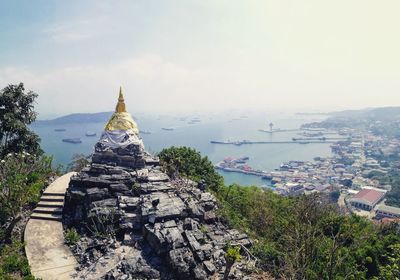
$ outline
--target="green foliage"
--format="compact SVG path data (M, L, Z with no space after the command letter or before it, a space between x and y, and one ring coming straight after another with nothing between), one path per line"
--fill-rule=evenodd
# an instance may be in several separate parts
M91 234L97 237L105 238L110 237L114 237L118 228L117 226L118 220L119 222L120 214L114 208L110 207L105 207L100 209L94 209L87 215L90 221L87 225L87 229L91 232Z
M0 225L4 223L6 219L16 217L23 206L30 203L36 203L40 198L40 191L43 189L47 182L48 177L52 172L51 164L52 158L44 156L39 157L39 158L26 153L22 153L20 154L8 154L4 159L0 161Z
M38 95L32 91L26 92L23 84L21 83L17 85L10 85L1 90L0 91L0 158L2 158L9 153L18 153L27 152L36 155L43 154L39 144L40 140L39 137L28 128L28 125L32 123L36 118L36 113L34 110L34 103Z
M65 239L65 243L68 245L74 245L79 241L80 237L80 236L76 230L75 228L67 229L67 230L64 237Z
M397 228L392 226L378 227L365 218L353 215L342 215L338 210L335 201L340 193L336 192L330 196L320 195L314 195L295 197L284 197L267 190L263 190L257 187L245 187L237 185L224 186L220 177L215 171L207 158L202 158L200 154L192 149L183 147L179 148L173 147L160 152L161 164L171 177L180 176L188 177L198 182L205 179L208 187L213 190L219 202L219 214L223 216L230 225L248 234L254 242L251 250L253 255L258 258L258 266L278 278L293 279L398 279L397 270L399 266L397 251L393 244L400 244L400 236ZM231 249L227 254L227 264L224 278L228 279L231 267L240 255L238 249ZM391 184L400 192L399 177L392 171L385 175L386 182Z
M194 149L186 147L170 147L161 151L158 155L160 158L161 164L168 175L172 178L179 176L186 177L199 183L204 182L207 188L215 192L217 192L223 184L223 177L216 172L212 163L207 157L202 157L201 154Z
M134 191L138 191L140 188L140 184L137 182L135 182L132 186L132 190Z
M240 247L238 246L228 246L226 249L225 259L230 263L234 263L240 261L241 257L240 252Z
M14 241L12 244L4 246L0 249L0 279L10 280L18 277L22 279L31 280L35 279L31 273L28 261L24 255L23 250L24 244L19 242Z
M199 229L202 233L204 236L207 232L207 228L202 224L200 224Z
M332 202L337 203L340 196L340 191L336 190L334 191L332 191L329 195L330 198Z
M39 201L42 189L46 186L49 176L54 175L51 165L52 158L43 155L39 145L40 138L27 127L37 118L33 107L37 94L25 91L23 84L16 85L10 85L0 91L0 279L10 280L17 279L34 280L35 278L30 271L29 265L23 250L24 244L16 241L12 236L13 228L21 217L20 213L22 209L31 206Z
M392 228L379 229L366 219L356 216L342 216L333 204L326 204L329 199L318 196L304 196L292 198L279 196L269 191L264 191L256 187L244 187L237 185L220 188L217 196L221 205L220 212L228 221L230 225L249 234L255 242L251 252L259 259L258 265L263 269L268 271L277 277L284 276L289 279L342 279L346 277L356 279L369 278L379 273L379 264L383 262L382 256L386 251L389 245L400 240L396 230Z
M390 252L385 255L386 259L387 259L386 264L381 266L380 268L380 272L379 276L375 277L374 280L395 280L400 279L400 244L398 243L390 246L389 247Z

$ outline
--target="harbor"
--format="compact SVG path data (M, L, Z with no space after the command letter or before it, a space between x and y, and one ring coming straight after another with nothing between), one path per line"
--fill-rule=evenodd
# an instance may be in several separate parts
M252 167L247 164L249 157L244 157L237 158L231 157L227 157L222 161L217 163L214 167L219 170L227 172L231 172L240 173L247 175L250 175L262 177L264 179L268 180L272 179L272 177L271 173L266 171L253 169Z

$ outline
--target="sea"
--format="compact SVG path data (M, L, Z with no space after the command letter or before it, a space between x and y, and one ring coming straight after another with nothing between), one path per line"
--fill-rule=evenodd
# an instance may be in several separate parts
M277 112L226 112L222 114L212 113L198 113L190 115L184 115L166 114L162 115L146 114L138 114L134 116L140 130L150 134L141 134L146 150L154 154L167 147L174 146L188 146L196 149L206 156L215 164L227 157L249 157L248 165L255 169L270 171L277 169L283 163L290 160L312 160L316 156L325 157L331 155L330 143L290 144L267 144L233 145L213 144L209 141L237 141L241 140L258 141L289 141L294 137L299 137L299 131L275 132L271 134L259 131L260 129L269 130L269 124L273 123L273 129L289 130L298 129L304 123L320 121L328 117L324 115L313 115ZM105 123L101 122L90 122L70 123L61 125L39 124L33 124L31 128L40 136L42 147L47 154L52 155L55 164L66 166L71 162L73 155L78 153L88 155L93 152L93 148L102 133ZM218 171L223 175L226 184L235 183L245 185L268 186L269 182L257 176L237 173ZM65 138L80 138L83 142L79 144L66 143L61 140ZM86 136L86 133L96 133L96 136ZM65 131L55 131L55 129L65 129ZM165 130L161 128L168 128L172 130Z

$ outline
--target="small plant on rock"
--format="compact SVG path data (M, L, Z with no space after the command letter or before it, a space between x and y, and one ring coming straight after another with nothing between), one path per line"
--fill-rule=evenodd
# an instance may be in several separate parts
M201 224L199 227L199 229L202 233L204 236L207 232L207 227L206 229L205 225Z
M224 276L223 280L224 279L228 279L231 269L235 262L236 262L240 261L241 257L240 252L240 247L238 246L231 246L228 244L226 248L225 261L226 259L226 266Z
M69 245L74 245L79 241L80 237L80 236L76 230L75 228L70 228L72 229L68 229L65 234L65 243Z
M138 192L140 188L140 184L136 182L132 185L132 191L134 192Z

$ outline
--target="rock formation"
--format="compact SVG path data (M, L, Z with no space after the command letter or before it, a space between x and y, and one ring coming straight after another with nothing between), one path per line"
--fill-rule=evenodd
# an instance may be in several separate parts
M98 278L111 279L222 279L225 271L225 255L224 248L227 243L240 246L244 253L251 243L247 236L229 228L220 221L215 212L217 206L215 197L193 182L185 179L172 181L160 168L158 159L146 152L142 141L139 136L137 125L126 111L122 91L115 111L95 148L91 163L79 173L71 179L66 197L63 220L66 227L74 227L84 236L74 250L84 272L78 276L90 279L91 273ZM231 273L231 277L243 279L243 271L237 268L235 273ZM103 255L113 255L102 260L103 264L99 269L94 263ZM107 236L115 236L116 241L107 239ZM116 258L116 252L121 252L120 257Z

